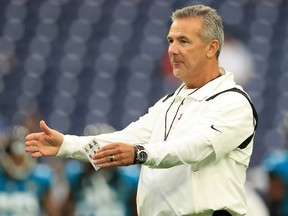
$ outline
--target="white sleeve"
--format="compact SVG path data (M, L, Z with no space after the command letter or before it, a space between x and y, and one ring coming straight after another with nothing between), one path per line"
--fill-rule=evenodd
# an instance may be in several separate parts
M72 158L84 161L89 161L88 159L82 150L85 145L91 141L94 137L92 136L82 136L68 135L64 135L64 139L62 144L56 156L58 157L67 158Z
M134 135L134 134L127 130L122 130L124 131L113 132L115 133L103 134L95 136L82 136L68 135L64 135L64 139L62 144L58 152L57 157L67 158L71 158L84 161L88 161L88 159L85 154L83 150L84 146L90 142L93 140L91 139L96 139L100 146L104 146L111 143L118 142L122 142L134 144L142 144L144 141L140 138Z
M191 135L169 141L165 141L155 144L149 144L145 145L145 150L146 148L148 154L148 158L144 165L154 168L167 168L183 164L188 164L192 165L198 163L204 159L214 155L214 160L215 158L214 151L213 147L207 138L197 133L191 133Z

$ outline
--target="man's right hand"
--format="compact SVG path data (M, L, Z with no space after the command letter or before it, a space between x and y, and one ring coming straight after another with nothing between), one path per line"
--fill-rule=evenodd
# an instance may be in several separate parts
M36 158L44 156L55 156L58 152L60 148L64 138L62 134L59 132L50 128L46 125L45 121L41 120L43 121L40 121L40 127L42 131L43 132L36 133L32 133L26 136L26 141L25 145L26 145L25 151L31 154L33 158Z

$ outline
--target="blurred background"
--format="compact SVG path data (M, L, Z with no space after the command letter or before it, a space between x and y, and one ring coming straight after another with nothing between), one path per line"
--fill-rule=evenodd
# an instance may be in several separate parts
M258 194L263 198L269 208L277 209L270 215L288 215L288 211L284 213L283 206L286 201L286 188L288 184L285 177L288 168L285 164L288 132L288 0L204 0L200 1L176 0L46 0L0 0L0 129L3 135L2 152L9 155L12 151L7 149L13 145L11 139L23 140L23 134L39 131L38 121L44 118L50 126L64 133L81 135L102 133L104 126L105 132L122 129L147 111L148 107L152 105L161 97L173 91L179 84L171 75L171 70L167 56L168 45L166 38L170 24L170 14L176 9L186 6L200 3L209 5L217 9L223 20L225 35L225 42L220 58L220 65L233 72L238 83L242 85L250 95L259 115L259 125L255 139L255 145L248 176ZM74 207L77 200L82 209L88 209L83 202L85 193L91 203L95 203L90 195L83 191L74 196L70 194L72 188L79 186L79 182L86 182L90 167L80 162L44 159L32 165L30 170L36 170L35 166L48 164L47 169L51 169L51 176L46 176L45 184L52 201L59 211L51 215L122 215L111 213L104 213L109 207L100 214L81 211ZM102 194L110 194L103 202L113 199L120 201L115 208L123 209L123 215L132 215L136 212L133 206L139 168L131 170L127 168L114 170L98 175L106 178L98 180L109 188L105 192L96 192ZM285 186L273 185L274 191L276 186L280 194L270 194L271 182L275 183L275 175ZM56 194L55 188L63 189L63 197ZM275 170L280 163L283 168L278 176ZM9 199L1 197L2 192L0 196L0 202L7 204ZM23 129L20 133L11 133L15 127ZM67 200L75 200L68 205ZM54 189L50 192L51 184ZM27 180L27 176L20 181Z

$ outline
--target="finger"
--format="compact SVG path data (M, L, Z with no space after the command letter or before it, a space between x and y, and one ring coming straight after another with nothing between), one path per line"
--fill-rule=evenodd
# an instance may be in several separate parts
M43 156L43 154L39 152L36 152L31 155L33 158L38 158Z
M96 159L94 160L98 162L96 163L103 163L101 164L106 163L112 163L116 161L116 157L120 158L118 157L120 156L111 154L106 156L105 156L99 159Z
M33 140L29 140L25 142L25 146L27 147L34 146L38 146L38 141L34 139Z
M115 155L115 150L107 150L101 151L99 150L93 157L93 159L102 159L108 157L108 159L110 155Z
M96 164L96 165L102 168L106 168L111 167L118 166L118 164L113 162L114 163L110 163Z
M48 135L52 133L51 132L52 129L48 127L45 121L43 120L41 120L40 123L40 127L43 132Z
M93 160L95 165L102 167L103 164L109 163L109 159L110 158L106 157L105 158Z
M93 161L95 165L100 166L102 168L117 166L121 165L117 159L115 155L110 155L109 157L101 158L103 159L95 160Z
M26 147L25 150L25 152L29 153L33 152L31 148L32 147Z
M30 147L26 147L24 148L25 152L30 152L31 148L30 150Z
M26 146L25 151L30 153L31 152L35 152L39 150L37 146L29 146L31 147L27 147Z
M32 133L26 136L25 140L27 141L34 140L38 140L40 136L42 133L43 132L38 132L40 133Z
M116 145L113 143L106 145L102 147L97 151L99 152L103 152L109 150L115 149Z

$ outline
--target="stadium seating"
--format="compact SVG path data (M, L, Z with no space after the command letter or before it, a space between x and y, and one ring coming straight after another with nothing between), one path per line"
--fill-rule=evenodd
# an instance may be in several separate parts
M198 2L196 1L159 0L155 1L136 0L0 0L0 114L14 121L31 112L39 112L51 126L65 133L81 134L85 125L97 122L109 123L117 129L121 129L147 111L148 107L167 93L164 87L164 76L161 72L161 60L167 49L166 35L169 29L171 11ZM222 1L204 0L197 3L206 3L216 8L223 17L225 31L231 32L244 42L252 52L256 67L256 73L247 88L259 112L259 128L257 132L255 149L258 153L253 155L252 164L257 164L268 150L285 145L286 141L281 129L282 120L288 109L288 52L288 30L287 17L288 2L284 0L243 1L231 0Z

